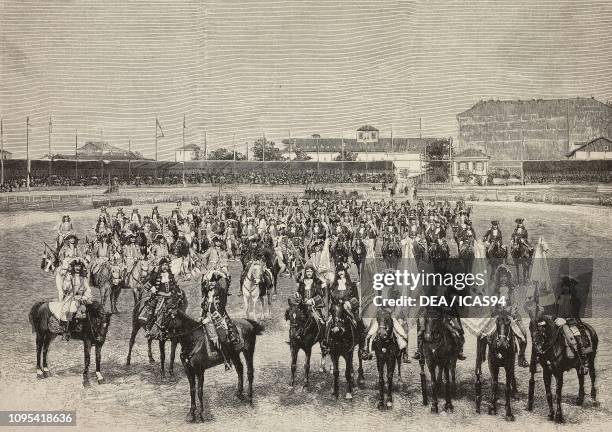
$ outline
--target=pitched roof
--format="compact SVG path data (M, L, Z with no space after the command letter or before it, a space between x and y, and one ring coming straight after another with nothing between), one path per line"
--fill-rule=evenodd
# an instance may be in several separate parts
M601 144L608 145L608 146L612 145L612 141L605 137L599 137L585 143L577 143L578 147L575 148L569 152L564 155L567 157L572 157L576 152L585 150L586 148L591 146L594 147ZM611 148L612 150L612 147L608 147Z
M571 103L573 109L582 108L589 106L603 105L612 111L612 106L592 98L577 97L577 98L554 99L508 100L491 99L487 100L480 100L470 108L458 114L457 118L465 117L474 114L482 114L486 115L503 114L533 113L547 111L556 113L561 112L565 113L568 108L568 103Z
M372 152L419 153L424 152L427 145L438 140L445 140L446 138L427 137L421 138L401 138L379 138L377 142L365 143L359 142L355 139L329 138L321 138L317 139L309 138L299 138L283 139L282 142L286 146L284 150L287 153L290 149L294 151L298 149L307 152L341 152L343 143L345 151L361 153Z
M182 147L177 148L177 150L196 151L201 151L201 149L198 145L194 144L189 144Z
M0 150L0 152L4 154L11 155L12 153L12 152L5 150L1 149L3 150Z
M456 158L489 158L491 157L485 154L485 153L478 149L472 148L467 148L453 156Z
M104 141L87 141L84 145L77 149L77 154L80 160L146 160L139 152L133 152L117 147L111 145ZM52 159L75 159L75 153L69 154L56 154L52 155ZM47 158L50 155L46 155Z

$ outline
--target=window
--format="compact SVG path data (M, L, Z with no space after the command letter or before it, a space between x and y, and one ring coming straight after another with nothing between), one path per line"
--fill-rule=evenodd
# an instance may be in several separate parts
M460 162L459 165L459 169L462 170L467 170L467 162Z
M359 139L363 139L363 134L364 136L363 132L359 132L358 135Z
M484 163L482 162L475 162L475 171L480 172L482 172L484 168Z
M608 152L609 151L609 147L608 145L604 145L603 148L604 152Z

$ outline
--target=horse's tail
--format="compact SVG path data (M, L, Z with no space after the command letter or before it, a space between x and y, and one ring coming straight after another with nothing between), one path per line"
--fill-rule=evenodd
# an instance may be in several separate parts
M246 319L246 321L250 323L253 328L256 335L262 335L265 329L264 326L259 323L255 321L250 319Z
M36 325L35 319L35 315L36 313L42 305L46 303L45 301L39 301L34 304L31 309L28 316L29 323L31 324L32 329L32 333L36 333L36 328L35 323Z

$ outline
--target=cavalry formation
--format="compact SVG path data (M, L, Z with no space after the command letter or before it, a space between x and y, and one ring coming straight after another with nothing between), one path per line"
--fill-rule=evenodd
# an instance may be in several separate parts
M487 360L493 383L489 414L497 413L498 370L504 368L506 375L506 419L513 420L511 397L516 390L515 363L530 369L528 409L533 409L534 378L538 363L542 368L551 420L562 421L561 399L564 370L576 369L580 381L579 404L584 401L584 374L591 375L591 397L595 399L595 359L598 342L594 329L581 321L576 313L574 288L578 282L568 275L561 280L562 293L554 304L540 300L552 294L544 291L542 261L548 250L542 239L532 246L523 219L517 219L509 244L504 244L501 226L495 219L482 237L477 236L471 220L472 209L463 202L388 201L279 198L273 199L214 197L204 202L194 201L186 212L181 201L168 215L161 215L156 206L150 215L141 215L135 207L128 216L119 208L112 217L107 209L102 207L91 232L76 234L69 216L61 218L54 247L46 244L40 269L55 274L58 301L35 303L29 317L36 336L38 377L48 377L47 351L54 336L83 340L85 347L84 384L88 384L89 350L95 346L97 381L102 382L101 355L112 313L118 313L118 298L124 289L133 292L132 329L126 363L130 364L133 344L140 328L146 332L149 359L153 362L152 341L159 340L161 373L165 375L165 342L171 341L169 370L172 374L176 345L180 344L182 362L190 383L191 405L188 421L202 421L204 370L221 364L235 368L238 376L238 397L242 397L244 367L247 371L247 400L252 401L256 337L265 331L259 320L270 318L279 278L287 276L296 282L296 292L289 298L285 318L289 323L289 344L291 356L291 386L295 384L298 352L305 352L304 387L310 384L310 359L314 345L321 345L321 370L330 357L334 376L333 395L339 397L339 358L345 359L346 399L354 397L353 356L358 347L358 383L364 379L363 362L375 355L379 374L379 409L393 407L393 381L396 370L401 379L401 363L408 363L408 327L415 322L417 329L417 347L413 357L419 360L423 404L430 403L425 370L430 371L432 412L438 413L438 396L444 381L445 410L452 412L456 363L463 360L464 324L476 334L476 410L480 412L482 396L481 364ZM415 272L425 269L435 273L466 272L491 274L485 292L506 297L509 301L490 310L482 320L465 319L458 308L422 307L408 313L405 308L376 307L362 290L364 278L378 271L381 256L385 271L405 266ZM201 288L201 315L194 318L187 314L187 296L180 282L197 279ZM243 296L245 319L231 318L226 309L228 295ZM518 307L523 306L530 314L531 360L525 358L528 337ZM530 285L530 294L523 305L516 295L518 285ZM227 265L239 259L242 269L240 276L232 278ZM557 405L554 409L550 377L557 379ZM463 294L451 286L442 293L446 298ZM422 293L435 293L441 287L421 286ZM507 264L510 257L516 269L516 279ZM93 300L92 287L99 292L99 300ZM351 280L355 270L362 281Z

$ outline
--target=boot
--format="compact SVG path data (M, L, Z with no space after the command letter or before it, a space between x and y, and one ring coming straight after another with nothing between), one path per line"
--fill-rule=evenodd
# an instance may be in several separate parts
M587 375L589 372L589 367L588 362L582 351L580 347L576 348L576 353L581 365L579 371L582 375Z
M458 351L457 356L458 360L462 361L466 360L466 357L463 352L463 348L464 342L460 343L458 347Z
M70 327L70 320L67 320L66 323L65 327L65 331L62 337L64 339L62 340L69 341L70 339L70 333L69 335Z

